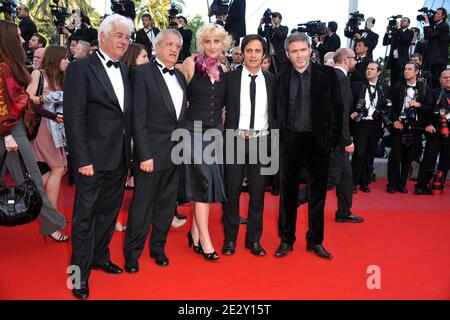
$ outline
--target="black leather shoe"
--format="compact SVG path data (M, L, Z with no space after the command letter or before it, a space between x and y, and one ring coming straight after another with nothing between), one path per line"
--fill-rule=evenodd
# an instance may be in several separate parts
M408 189L406 187L402 186L398 186L397 189L400 193L404 194L408 193Z
M95 265L94 264L93 269L97 270L98 269L102 270L107 273L112 274L119 274L123 273L123 270L119 267L110 261L109 261L104 264L100 265Z
M159 253L151 251L150 254L151 258L155 259L155 263L158 265L163 266L168 266L169 264L169 260L167 256L163 253Z
M386 189L387 193L393 194L397 192L396 191L395 187L391 186L392 185L387 185Z
M239 224L246 225L248 222L248 220L244 217L240 216L239 219Z
M283 242L282 241L280 245L278 248L275 253L275 256L278 257L283 257L287 256L289 252L293 251L293 245L288 244Z
M88 281L82 281L80 282L80 286L79 288L75 288L75 286L72 290L72 294L73 294L75 298L82 299L87 299L89 296L89 290Z
M414 190L414 194L417 195L430 195L431 193L431 191L427 188L416 187Z
M334 257L321 245L317 245L307 244L307 251L315 253L317 256L326 259L331 259Z
M225 255L233 255L235 253L235 249L236 245L235 242L225 242L223 247L222 249L222 253Z
M279 187L272 187L271 192L272 195L274 196L278 196L280 192L279 189Z
M127 273L138 273L139 271L139 265L137 261L127 261L125 264L124 268Z
M366 193L370 193L371 191L372 190L368 187L370 186L365 185L361 185L360 188L362 192Z
M260 244L259 242L246 242L245 244L245 248L250 249L250 250L253 255L260 256L264 256L267 254L266 252Z
M345 223L345 222L352 223L361 223L365 220L363 218L356 216L353 214L352 214L348 216L338 215L337 214L335 220L336 222Z

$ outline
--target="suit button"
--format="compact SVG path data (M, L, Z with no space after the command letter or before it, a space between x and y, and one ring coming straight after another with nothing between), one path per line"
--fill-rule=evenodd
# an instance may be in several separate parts
M211 111L210 114L213 115L214 113L214 111Z
M211 106L214 107L214 103L211 103Z

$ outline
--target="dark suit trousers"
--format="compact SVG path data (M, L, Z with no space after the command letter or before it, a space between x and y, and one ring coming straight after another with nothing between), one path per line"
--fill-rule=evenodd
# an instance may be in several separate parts
M426 134L427 141L423 158L419 171L418 182L417 187L425 188L432 176L433 171L434 171L438 155L440 155L440 160L438 169L444 172L445 176L450 167L450 138L442 138L438 131L437 133L430 135L431 134Z
M335 186L336 188L336 193L338 204L338 209L335 215L344 216L350 216L351 212L353 191L353 182L352 169L348 153L342 150L335 150L330 153L330 164L328 181L328 185Z
M353 180L354 186L361 185L370 185L373 168L373 164L378 143L383 133L380 122L367 120L362 120L361 122L355 123L355 127L353 139L354 139L355 151L352 157L351 166L352 164Z
M306 166L307 174L308 196L308 219L309 229L306 236L308 244L322 244L324 237L324 212L327 190L327 183L329 164L329 153L325 154L318 152L314 144L312 133L295 133L290 131L286 131L283 136L281 142L282 147L280 163L281 169L280 180L280 208L278 224L279 235L282 241L289 244L293 244L296 240L297 204L297 199L299 188L300 178L300 174L302 166Z
M150 240L150 250L157 253L163 253L171 223L175 212L180 175L180 167L174 166L167 170L154 172L150 174L142 172L136 162L135 171L135 190L130 208L125 239L124 250L126 261L137 261L141 255L151 226L152 230Z
M116 221L121 208L124 192L124 186L127 171L123 163L123 167L113 171L102 172L96 171L94 176L90 177L84 176L77 172L75 176L75 186L76 190L72 226L72 252L71 265L79 266L81 270L81 281L88 280L92 265L107 263L110 259L110 255L108 247L113 235Z
M397 130L393 130L390 137L391 141L391 150L388 161L388 184L394 187L406 186L407 179L411 168L412 162L414 155L414 142L409 145L402 144L402 133Z
M245 164L230 164L225 164L225 181L227 193L227 200L223 205L223 222L225 238L225 242L236 242L239 226L239 202L241 190L241 183L244 177L247 173L249 198L248 219L246 238L246 242L259 242L262 234L263 224L264 196L267 176L261 175L261 170L264 166L258 160L256 164L249 164L249 154L258 155L257 143L267 143L269 136L265 137L258 138L251 140L245 140L245 150L235 151L235 154L240 154L245 160ZM243 139L239 137L237 139Z

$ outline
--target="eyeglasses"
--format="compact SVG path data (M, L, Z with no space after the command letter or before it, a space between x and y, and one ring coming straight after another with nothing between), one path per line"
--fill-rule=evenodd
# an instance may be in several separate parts
M165 46L166 47L171 48L175 48L177 50L181 50L182 46L180 44L173 42L162 42L161 44Z
M355 59L356 61L357 57L355 56L351 56L353 57L347 57L347 59Z
M133 41L130 36L122 34L123 33L115 33L111 34L111 36L120 41L125 41L131 44Z

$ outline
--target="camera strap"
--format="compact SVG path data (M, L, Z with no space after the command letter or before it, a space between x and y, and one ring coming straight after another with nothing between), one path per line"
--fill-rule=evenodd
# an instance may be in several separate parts
M436 104L437 106L441 105L441 103L446 101L446 106L442 106L444 107L448 107L450 104L450 99L447 95L444 89L442 88L441 87L441 92L437 101L436 100ZM446 99L443 99L444 95Z

